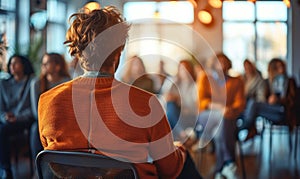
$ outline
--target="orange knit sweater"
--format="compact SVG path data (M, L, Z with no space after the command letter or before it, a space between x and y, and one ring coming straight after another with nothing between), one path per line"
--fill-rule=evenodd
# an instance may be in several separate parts
M43 147L47 150L85 150L89 148L94 148L100 153L108 156L121 158L136 163L136 167L141 178L176 178L182 170L185 159L185 150L181 147L174 146L170 128L163 110L159 102L154 95L134 87L129 86L116 80L113 77L95 78L80 77L76 79L58 86L44 93L40 98L39 102L38 113L40 136ZM149 156L155 161L149 162Z
M224 116L225 119L236 119L243 111L245 107L246 101L244 94L244 85L243 80L239 77L231 77L227 76L226 82L224 86L220 86L212 77L207 75L203 75L202 77L198 79L197 84L198 89L199 107L199 112L209 109L212 102L218 103L222 103L226 105Z

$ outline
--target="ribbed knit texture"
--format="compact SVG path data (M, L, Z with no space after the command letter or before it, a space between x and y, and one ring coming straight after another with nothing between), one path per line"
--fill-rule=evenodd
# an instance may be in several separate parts
M129 86L114 79L109 77L94 78L81 77L58 86L46 92L40 97L38 110L39 126L41 141L44 149L51 150L85 150L89 148L97 148L98 152L102 154L135 162L140 178L176 178L181 171L185 158L185 150L181 147L178 148L173 145L172 135L170 135L170 128L161 105L154 95L134 87ZM149 156L157 160L152 163L146 163ZM160 154L165 153L165 155Z

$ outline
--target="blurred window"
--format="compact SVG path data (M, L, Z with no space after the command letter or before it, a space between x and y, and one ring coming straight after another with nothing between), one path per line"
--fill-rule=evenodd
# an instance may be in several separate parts
M15 53L15 52L16 46L15 48L16 42L16 0L0 0L0 32L1 56L0 55L1 60L7 60L11 54Z
M188 1L172 1L156 2L152 1L154 2L126 2L124 5L124 15L127 21L133 21L133 23L140 20L152 18L157 18L157 19L169 21L169 23L192 23L194 20L194 8L192 4Z
M243 69L241 66L246 58L255 61L258 69L262 72L263 76L267 78L267 67L270 60L275 57L278 57L286 60L287 56L287 36L288 28L287 24L288 10L287 6L281 1L256 1L256 3L248 2L229 2L223 1L223 20L224 18L223 27L223 50L225 54L227 54L232 61L234 70L242 73Z
M55 52L63 54L65 53L64 41L65 39L66 27L65 25L67 20L66 18L67 6L65 1L59 0L48 0L47 3L48 20L47 25L47 52Z

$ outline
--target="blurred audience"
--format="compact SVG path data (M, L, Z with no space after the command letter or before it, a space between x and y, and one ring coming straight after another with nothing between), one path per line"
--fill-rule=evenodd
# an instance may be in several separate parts
M121 80L122 81L126 83L137 87L147 91L151 93L156 93L155 86L153 79L148 75L146 71L145 66L141 58L137 56L132 56L134 57L129 58L125 65L125 69L126 68Z
M238 117L244 109L246 102L244 92L244 83L240 77L233 77L229 76L228 72L232 65L228 57L222 53L219 53L208 61L206 74L205 74L199 79L198 83L199 111L200 111L196 129L200 138L200 145L205 145L214 138L216 154L216 159L215 178L220 178L224 177L232 179L237 178L236 172L237 168L235 161L236 131L236 121Z
M28 129L31 125L33 121L33 116L31 108L30 97L30 84L33 78L34 71L31 62L26 57L18 55L14 55L9 59L8 66L8 72L10 76L9 78L4 80L0 80L0 121L0 177L5 179L6 178L12 178L12 175L10 159L10 147L9 140L11 136L24 132L24 129Z
M284 124L288 125L291 131L296 122L296 111L295 106L296 100L295 102L296 96L296 84L294 78L287 76L286 70L286 66L283 60L278 58L274 58L269 62L268 69L268 77L265 81L266 88L265 89L265 96L266 102L256 102L252 103L250 107L249 114L246 119L250 125L249 134L256 133L255 123L255 119L259 116L263 117L268 120L276 124ZM247 138L254 136L253 134Z
M167 78L167 77L171 76L165 71L165 62L162 60L159 61L159 66L157 74L157 78L153 78L156 79L157 83L156 81L156 86L155 88L158 94L162 94L162 87L164 83Z
M179 62L178 70L177 74L174 79L166 79L164 84L162 88L163 90L163 95L166 102L166 113L170 124L172 129L173 129L173 133L175 140L179 140L182 142L184 142L190 134L186 129L193 129L197 120L197 112L198 114L197 105L197 91L195 83L196 77L194 72L193 65L190 60L183 60Z
M63 56L57 53L47 53L43 56L42 61L41 72L39 77L33 80L32 79L31 88L31 104L33 113L35 120L31 127L30 141L33 160L36 156L42 149L42 146L40 140L38 129L38 118L37 111L38 101L41 94L54 87L71 79L68 70L66 62Z
M265 93L265 89L266 87L265 82L260 73L257 69L255 65L250 60L246 59L243 64L244 64L244 69L245 73L243 78L245 83L245 95L247 102L246 107L240 119L242 120L241 123L237 123L240 130L245 129L249 129L253 122L252 121L248 121L250 115L251 116L252 109L251 108L254 102L265 102L266 100ZM249 130L246 139L252 138L256 133L256 130Z

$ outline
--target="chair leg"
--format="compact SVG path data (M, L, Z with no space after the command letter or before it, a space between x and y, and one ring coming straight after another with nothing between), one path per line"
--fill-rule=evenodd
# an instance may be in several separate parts
M274 125L270 124L270 135L269 148L269 159L271 162L272 150L272 134L273 126Z
M238 140L238 143L240 155L240 161L242 169L242 178L245 179L246 179L246 174L244 162L244 158L242 148L241 144L242 145L240 140Z
M295 149L294 158L296 161L297 159L297 152L298 138L298 127L296 127L295 134L295 146L294 151Z
M290 130L288 129L289 130L288 133L289 137L288 135L289 139L289 152L290 156L289 154L290 158L292 155L292 135Z

